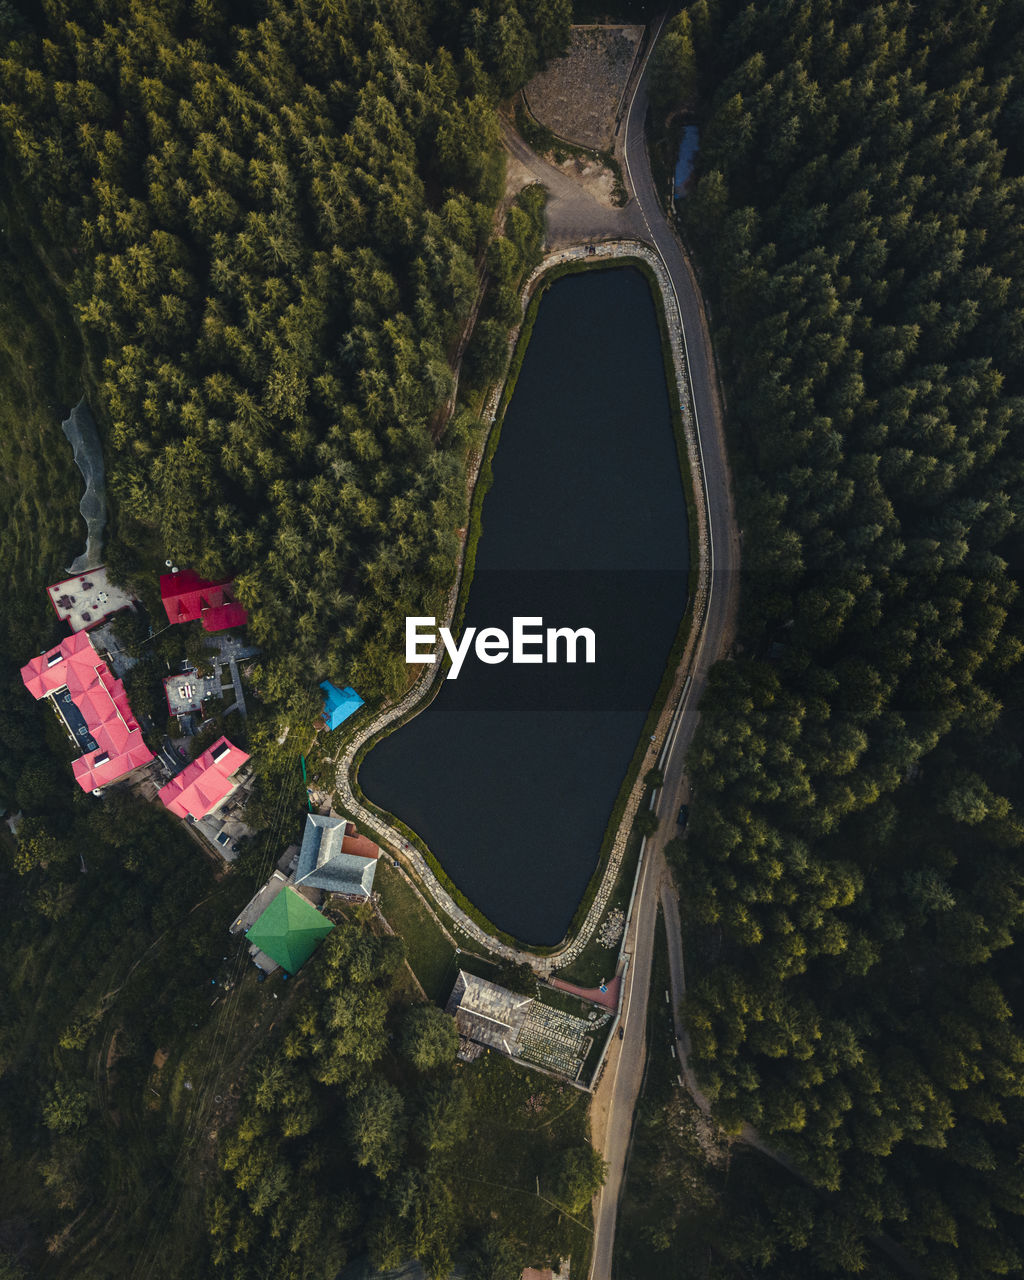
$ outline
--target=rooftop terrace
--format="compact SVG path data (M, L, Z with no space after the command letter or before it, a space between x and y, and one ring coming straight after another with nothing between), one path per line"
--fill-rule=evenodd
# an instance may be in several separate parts
M63 580L47 587L48 596L57 615L62 621L66 621L73 632L89 629L120 610L133 605L134 597L128 592L110 581L106 567L100 567Z

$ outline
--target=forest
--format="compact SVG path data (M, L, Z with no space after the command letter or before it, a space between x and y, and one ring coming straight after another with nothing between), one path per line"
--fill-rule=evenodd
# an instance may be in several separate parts
M430 1277L447 1280L455 1259L474 1280L517 1280L525 1261L587 1256L587 1229L578 1224L604 1171L587 1139L587 1094L490 1057L469 1069L455 1064L455 1022L423 997L405 960L405 945L364 908L333 911L337 926L296 980L257 982L243 939L228 939L227 926L276 857L278 845L262 846L238 875L220 877L165 812L121 792L90 814L65 813L67 839L42 841L25 826L16 857L0 866L5 928L0 945L0 1202L0 1277L11 1280L42 1276L111 1280L138 1277L302 1280L334 1276L349 1262L389 1267L418 1256Z
M316 680L343 675L371 698L398 690L401 618L437 612L452 579L482 388L499 368L517 282L538 252L538 200L505 208L495 107L565 41L569 0L265 0L248 7L225 0L20 0L0 6L0 157L4 224L0 256L0 548L19 591L0 622L2 798L26 813L17 848L3 834L0 1047L0 1185L15 1210L0 1237L0 1267L88 1277L134 1274L319 1275L366 1251L381 1264L416 1250L440 1276L457 1255L475 1275L513 1278L524 1256L551 1257L575 1239L562 1210L531 1217L507 1162L567 1104L494 1066L457 1084L439 1020L409 991L400 946L357 918L338 926L257 1056L236 1045L232 1008L273 1020L255 990L211 1006L209 960L237 903L157 811L118 801L111 825L66 793L66 747L51 716L18 698L17 666L47 638L39 587L73 552L75 478L45 436L84 384L105 440L118 572L150 572L168 556L208 574L234 572L264 654L259 690L285 716L309 716ZM699 1077L727 1129L746 1123L798 1173L747 1163L708 1246L719 1274L920 1276L969 1280L1024 1272L1024 1037L1021 1033L1022 528L1024 329L1024 4L852 0L698 0L671 21L654 71L652 128L663 155L684 120L702 126L695 181L676 209L706 295L723 386L745 558L735 657L715 670L690 760L693 800L687 837L671 847L686 907L687 1017ZM582 1114L571 1110L522 1163L570 1214L594 1187ZM188 1101L189 1067L210 1057L239 1082L219 1129ZM108 1199L119 1217L103 1248Z
M236 1278L331 1276L352 1257L352 1240L366 1247L375 1267L395 1268L415 1256L432 1278L448 1280L456 1253L467 1274L483 1280L519 1280L524 1258L551 1259L571 1252L583 1263L587 1236L571 1219L586 1212L603 1173L602 1163L580 1131L588 1096L490 1056L469 1071L454 1064L457 1036L454 1021L435 1006L408 1000L403 942L375 931L365 921L335 930L323 947L316 990L295 1008L290 1028L274 1051L254 1061L245 1105L220 1154L222 1177L207 1206L213 1274ZM544 1201L534 1195L534 1179L544 1187Z
M90 399L104 437L122 575L174 560L211 575L232 572L252 617L251 635L265 650L261 689L270 704L308 714L316 680L341 673L370 697L397 691L405 677L397 635L404 615L436 613L450 585L465 511L465 456L478 431L471 395L493 367L495 320L487 316L460 383L464 401L449 411L467 327L490 271L498 291L524 271L531 221L523 209L509 214L508 235L486 253L504 183L495 104L566 42L570 0L486 0L480 5L373 0L343 4L272 0L250 7L219 0L105 0L86 7L51 1L0 10L0 152L12 198L9 210L66 306L84 353Z
M494 1061L456 1068L451 1023L424 1000L398 941L375 919L347 915L297 981L260 983L226 927L300 827L306 804L293 763L264 758L251 820L264 828L225 878L163 810L123 791L97 804L67 778L71 749L51 711L26 697L17 669L61 631L42 591L81 548L80 483L58 424L85 391L103 436L111 511L106 554L114 573L151 582L168 557L208 574L235 573L262 656L249 726L258 743L277 741L275 720L312 720L317 680L344 677L371 699L396 690L405 677L398 640L405 613L433 613L451 584L484 388L502 370L520 280L539 255L543 202L536 189L506 201L496 106L566 41L569 0L320 0L104 0L0 5L0 546L9 588L0 622L0 812L22 814L17 836L0 827L0 1276L120 1280L127 1276L321 1277L365 1258L383 1266L419 1253L432 1276L448 1275L453 1259L478 1280L517 1280L524 1262L587 1257L589 1199L602 1174L587 1141L586 1095ZM184 634L149 638L137 616L122 625L151 686Z
M652 125L664 158L687 120L702 130L694 182L675 208L707 297L723 388L743 543L741 619L733 659L715 669L689 760L694 797L687 837L671 846L685 904L688 993L685 1009L699 1078L728 1129L746 1123L800 1175L795 1181L767 1162L730 1234L716 1245L721 1274L922 1276L969 1280L1024 1272L1024 1049L1020 934L1024 910L1021 756L1024 623L1020 593L1024 387L1024 7L1016 0L983 4L772 0L760 5L700 0L673 19L656 65Z

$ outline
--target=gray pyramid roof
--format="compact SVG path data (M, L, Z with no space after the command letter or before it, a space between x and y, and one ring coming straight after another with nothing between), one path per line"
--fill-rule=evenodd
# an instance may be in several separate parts
M370 847L368 840L348 835L349 820L343 817L332 817L315 814L308 814L294 880L295 885L310 886L327 892L370 897L376 866L376 856L365 856L345 850L346 844L364 848Z

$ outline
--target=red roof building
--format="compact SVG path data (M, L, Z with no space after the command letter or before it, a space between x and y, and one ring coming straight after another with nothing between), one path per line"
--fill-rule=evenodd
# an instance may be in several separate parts
M248 619L247 610L240 604L232 600L209 608L202 613L202 623L207 632L215 632L245 625Z
M161 598L170 623L175 624L200 620L205 630L211 633L247 623L247 613L244 607L229 598L234 579L228 578L215 583L202 579L192 570L183 570L176 573L160 575Z
M51 697L69 732L85 753L72 763L73 773L82 789L91 792L117 780L153 759L134 717L122 682L114 676L96 651L87 632L81 631L71 635L57 647L33 659L21 669L22 680L35 699Z
M237 784L231 781L231 776L251 757L223 736L159 791L159 799L177 816L197 820L214 811L236 788Z

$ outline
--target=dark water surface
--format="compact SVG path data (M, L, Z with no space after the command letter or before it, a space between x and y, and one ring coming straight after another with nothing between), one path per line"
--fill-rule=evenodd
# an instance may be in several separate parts
M423 838L457 885L496 925L535 945L554 944L563 937L595 866L605 828L685 607L688 560L686 515L653 300L641 273L625 267L564 278L545 294L494 459L494 482L487 496L465 626L512 628L513 615L541 616L546 626L592 627L596 638L596 664L558 665L486 665L469 655L456 681L445 681L432 705L373 749L360 768L359 783L368 798L404 821Z
M697 152L699 148L699 128L695 125L686 125L682 132L674 175L674 195L678 198L685 195L685 189L692 173Z

